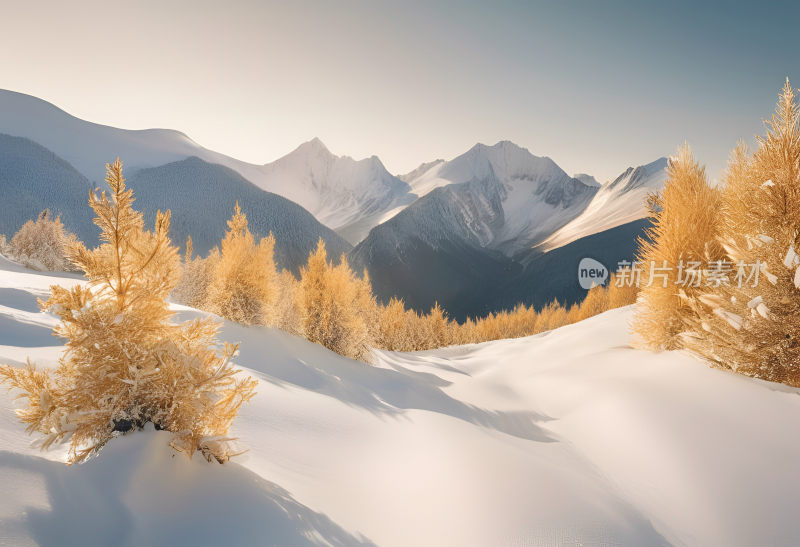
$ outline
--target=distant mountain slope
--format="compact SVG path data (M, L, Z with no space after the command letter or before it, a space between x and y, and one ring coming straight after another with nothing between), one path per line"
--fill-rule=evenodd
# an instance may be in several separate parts
M374 226L386 218L387 214L412 202L416 196L410 194L408 184L388 173L377 157L357 161L352 158L333 156L317 138L306 143L285 157L265 165L247 163L202 147L181 132L165 129L125 130L84 121L43 100L28 95L0 89L0 132L28 138L42 145L67 161L94 183L103 181L105 164L119 157L127 164L129 174L138 169L154 167L192 157L233 169L246 179L262 189L281 195L303 206L329 227L339 230L349 240L357 242Z
M611 272L616 271L619 262L623 260L631 261L636 253L638 237L646 237L646 229L652 225L649 219L640 219L635 221L578 239L570 243L542 254L532 251L524 269L517 275L497 285L488 301L497 309L512 308L518 301L539 308L554 300L569 305L581 301L588 292L578 284L578 265L582 258L589 257L601 262Z
M194 155L212 161L224 164L224 157L199 146L185 135L177 131L161 129L137 130L125 130L84 121L69 114L50 103L32 96L0 89L0 132L28 138L42 145L65 160L95 184L102 181L105 174L104 165L119 156L131 170L136 168L157 166Z
M646 202L648 194L662 190L667 177L665 170L668 159L663 157L655 161L635 168L630 167L614 180L602 186L590 203L580 215L558 230L537 248L542 251L548 251L589 235L622 225L647 216Z
M599 188L602 184L598 182L594 176L587 174L583 173L580 173L573 175L573 178L579 180L588 186L594 186Z
M182 247L188 234L192 235L196 252L205 253L221 240L237 199L247 214L252 231L260 236L273 232L276 237L276 260L283 266L296 272L321 237L325 240L330 255L335 258L353 248L334 232L321 224L306 210L283 197L263 191L231 169L195 158L190 158L159 167L139 170L128 176L128 184L135 191L136 208L144 212L146 221L152 226L156 210L172 209L171 237L174 243ZM89 245L97 245L98 231L92 220L94 215L88 204L88 193L94 186L68 163L42 146L27 139L0 134L0 231L10 238L24 222L37 216L41 210L48 208L55 214L60 214L66 227Z
M556 299L563 304L569 305L582 300L587 292L578 285L578 264L583 257L595 258L614 272L620 260L631 260L637 247L636 238L645 236L645 230L650 224L649 220L642 219L580 239L546 253L542 253L532 250L520 260L513 260L500 253L447 243L435 249L419 240L412 240L404 248L405 252L394 254L385 251L390 246L378 246L373 250L359 244L350 255L351 262L362 266L366 261L376 295L384 302L395 296L403 298L408 306L419 311L427 311L436 302L443 306L452 317L462 320L468 316L483 316L493 311L512 308L518 303L540 307Z
M226 222L232 214L237 200L247 216L251 231L258 236L265 236L271 231L276 237L276 259L282 266L297 272L321 237L325 241L329 255L336 258L353 248L332 230L319 223L314 216L297 204L281 196L263 191L232 170L223 166L208 163L195 157L162 166L139 170L127 179L137 198L136 207L147 212L145 216L148 223L153 222L157 210L172 209L171 238L182 247L188 235L192 235L195 252L204 253L218 244L226 229Z
M403 181L409 183L416 180L424 174L429 171L433 168L440 164L446 161L442 159L437 159L432 161L423 163L409 173L398 175L398 178Z
M49 209L56 215L60 214L65 225L84 241L97 242L96 230L91 223L93 215L88 205L88 197L92 184L68 163L40 145L28 139L0 134L0 233L7 235L9 239L27 220L35 219L42 210Z

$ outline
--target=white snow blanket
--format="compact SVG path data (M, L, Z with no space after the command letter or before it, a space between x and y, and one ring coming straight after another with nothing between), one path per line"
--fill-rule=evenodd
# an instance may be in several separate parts
M487 545L800 545L800 435L799 391L713 369L685 354L636 351L629 346L630 309L620 309L534 337L411 354L378 352L375 367L345 359L307 341L274 330L226 324L221 337L242 343L238 364L261 381L256 398L244 408L232 432L250 452L223 466L175 454L167 445L169 433L146 430L112 440L97 458L78 466L63 466L65 449L38 452L11 410L22 403L0 389L0 544L83 545ZM44 276L0 259L0 362L22 365L28 355L40 366L55 366L63 342L49 335L56 318L38 311L36 297L46 296L49 284L79 283L79 278ZM202 313L176 306L180 319Z

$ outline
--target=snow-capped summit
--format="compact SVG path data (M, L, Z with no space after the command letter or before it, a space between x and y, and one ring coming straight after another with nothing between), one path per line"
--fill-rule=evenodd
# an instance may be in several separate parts
M647 216L646 202L648 194L662 190L667 177L665 169L667 165L667 158L663 157L650 163L636 167L629 167L615 179L602 186L583 213L556 232L536 248L543 251L548 251L589 235L601 232L643 218Z
M568 222L582 211L597 190L597 186L585 183L568 175L551 158L532 155L528 150L509 141L501 141L491 146L479 142L463 154L449 161L432 162L428 168L407 179L412 191L421 196L429 195L436 188L449 187L448 193L458 200L468 189L471 193L481 188L480 196L473 196L475 218L464 218L465 225L482 229L481 245L491 247L511 255L540 241ZM495 193L498 210L489 211L495 200ZM481 185L467 184L482 181ZM491 229L484 228L491 223Z
M411 194L409 185L388 172L378 157L373 156L358 161L348 156L337 156L330 152L320 139L314 138L298 147L287 155L271 163L264 165L256 183L263 189L282 195L306 208L324 224L336 230L347 239L356 243L361 240L372 227L380 222L388 212L411 203L417 197Z
M525 180L533 182L554 179L569 179L570 177L548 157L539 157L532 154L525 148L519 146L510 141L501 141L491 146L481 143L475 145L465 153L447 162L439 161L421 165L417 171L426 165L431 166L411 177L412 173L405 178L415 193L421 196L426 194L435 188L449 184L465 182L473 178L486 179L491 173L504 183L508 183L513 180Z

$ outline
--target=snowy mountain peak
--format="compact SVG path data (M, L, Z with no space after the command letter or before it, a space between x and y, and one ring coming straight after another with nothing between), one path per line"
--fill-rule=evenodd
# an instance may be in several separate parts
M383 219L390 212L415 200L408 184L390 174L377 156L356 160L348 156L338 156L330 152L320 140L315 138L303 144L287 155L263 166L257 184L267 190L284 196L304 206L324 224L334 229L351 242L356 243L365 237L368 231Z
M492 145L477 143L466 152L448 162L436 161L421 166L402 178L409 183L413 191L421 197L437 187L466 182L475 179L484 179L495 178L506 185L514 180L538 183L547 180L572 180L552 159L533 155L528 149L521 147L510 141L504 140Z
M646 201L649 193L662 190L666 177L667 158L662 157L652 162L636 167L630 167L612 181L600 187L591 202L582 213L543 242L537 249L545 252L567 244L578 239L647 217Z
M664 177L661 176L667 166L668 160L666 157L662 157L652 162L638 167L630 167L606 186L609 190L613 189L622 192L627 192L645 186L651 189L659 189L663 184Z
M418 252L427 257L418 245L428 245L432 253L439 249L472 249L464 252L497 252L510 257L540 242L581 213L598 190L598 186L590 186L569 176L550 158L537 156L510 141L501 141L493 145L479 143L451 161L436 161L421 166L404 177L414 192L422 197L400 214L373 230L365 241L356 248L354 255L365 263L375 256L390 256L389 262L396 260L411 263L411 255ZM460 255L458 259L467 264L470 259Z
M314 138L301 144L293 151L288 155L296 155L294 154L305 156L334 156L327 147L318 137L314 137Z

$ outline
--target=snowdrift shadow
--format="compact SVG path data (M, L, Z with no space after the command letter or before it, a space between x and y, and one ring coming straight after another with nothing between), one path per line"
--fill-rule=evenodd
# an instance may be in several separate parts
M197 457L190 461L183 454L176 454L168 447L169 435L160 431L130 435L112 440L97 458L82 465L74 466L9 452L0 452L0 473L31 473L41 475L45 482L51 510L29 508L19 522L4 524L10 528L27 532L32 539L42 546L83 545L334 545L339 546L372 545L366 538L353 536L325 516L297 502L287 491L234 463L223 466L208 463Z
M554 440L537 424L550 420L547 416L531 412L507 412L487 410L463 403L447 395L442 389L451 383L432 373L411 370L392 363L392 369L372 366L342 357L322 347L274 329L249 328L226 322L221 337L231 342L243 341L237 362L261 374L261 379L279 385L288 384L333 397L349 405L359 407L380 415L399 416L406 410L414 409L435 412L528 440L545 442ZM182 320L197 317L201 312L183 310L178 314Z
M0 315L0 345L4 345L20 347L38 347L59 346L63 344L63 341L53 335L53 329L35 324L21 321L4 315Z
M38 313L40 310L37 300L37 296L30 292L25 290L5 287L0 287L0 305L32 313Z

